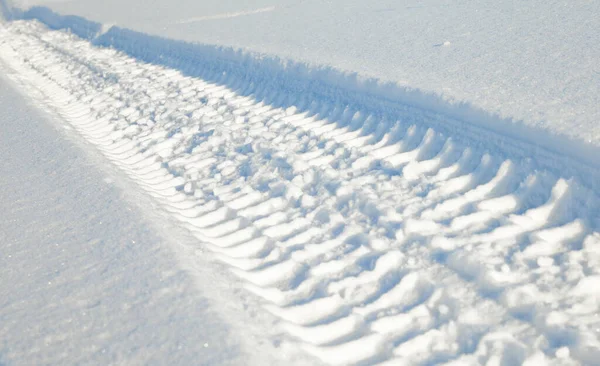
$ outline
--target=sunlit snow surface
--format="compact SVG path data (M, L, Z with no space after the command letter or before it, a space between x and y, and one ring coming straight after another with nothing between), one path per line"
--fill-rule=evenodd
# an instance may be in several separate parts
M73 14L92 20L169 38L239 48L309 63L314 66L325 65L415 89L423 93L433 93L449 100L465 102L491 113L514 119L551 134L565 135L578 141L600 146L600 8L600 2L586 0L484 1L418 0L403 1L389 0L368 1L356 0L284 0L216 1L78 0L68 1L30 0L13 0L13 4L25 7L43 4L64 15ZM527 137L537 142L541 137L534 134ZM471 122L485 124L481 117Z
M273 320L253 314L259 306L244 296L234 295L241 286L222 268L201 255L202 249L188 232L173 227L144 195L131 188L100 153L87 150L71 127L59 120L53 121L53 113L41 113L36 107L45 109L43 98L29 103L4 76L11 71L0 61L0 279L0 365L123 364L233 365L305 364L316 362L308 357L296 358L284 348L273 346L276 339L262 339L274 333L264 326ZM22 90L40 99L39 91L21 84Z
M19 84L40 90L36 100L57 113L85 139L130 178L156 205L155 209L199 239L190 244L225 264L276 321L263 326L278 332L263 335L270 343L300 349L329 364L588 364L599 359L600 244L597 188L593 183L594 172L576 164L570 167L574 175L560 169L562 158L483 131L455 131L446 127L459 122L415 108L388 110L370 108L369 99L357 105L301 90L258 83L239 74L208 72L206 79L184 75L179 70L145 62L62 31L53 31L34 21L15 21L0 30L0 58Z

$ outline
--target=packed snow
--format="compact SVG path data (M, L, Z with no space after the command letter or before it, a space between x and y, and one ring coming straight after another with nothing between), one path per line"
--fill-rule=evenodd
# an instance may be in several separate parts
M9 78L80 141L83 149L99 152L122 175L123 191L136 195L136 206L152 212L150 227L168 226L160 234L188 237L179 244L169 240L161 251L147 248L121 260L151 277L171 265L182 270L180 281L194 280L195 288L176 287L184 300L172 298L159 303L182 323L192 318L200 328L207 317L197 306L205 299L219 315L207 322L218 330L209 343L241 345L240 357L221 346L200 362L203 341L173 361L177 363L274 363L378 365L595 365L600 358L600 194L597 154L597 84L588 81L599 52L579 46L563 58L561 37L586 38L595 21L587 12L579 17L580 28L560 28L555 38L544 43L556 59L541 58L541 47L526 48L554 24L559 3L537 4L545 12L508 14L507 5L417 1L400 12L396 3L376 3L381 16L362 16L373 4L334 1L185 3L179 7L158 2L138 8L80 1L48 3L55 11L88 17L64 17L43 7L21 12L2 4L11 21L0 27L0 65ZM227 45L289 58L292 62L206 45L183 43L175 39ZM517 36L512 43L466 47L467 42L498 41L498 30L507 26ZM575 1L561 7L564 22L586 7L594 11L594 2ZM168 349L188 333L156 315L173 339L164 343ZM545 68L558 66L568 82L559 90L554 88L560 76L539 77ZM470 104L455 106L428 94L437 93ZM121 219L137 230L144 224L136 215ZM133 291L155 291L153 285L135 283ZM495 112L523 121L519 124L493 117ZM570 62L579 57L580 65L569 68L553 61ZM433 25L424 31L416 25L417 19ZM111 304L127 301L113 295L105 299ZM118 319L100 317L110 329ZM0 333L3 343L13 341L7 333ZM228 300L242 304L220 309ZM96 353L83 359L102 362ZM148 324L123 314L133 324ZM36 337L24 337L23 345L36 341ZM0 361L12 355L0 349ZM134 255L149 256L140 264ZM519 74L534 79L529 85ZM528 64L517 68L516 58ZM237 283L236 291L222 290ZM361 73L356 78L342 70ZM364 81L373 75L379 82ZM523 54L507 51L513 46Z
M406 103L450 114L459 114L470 123L494 128L501 133L524 139L558 152L574 155L585 145L593 145L594 151L585 153L595 160L600 152L600 49L600 2L587 0L545 0L525 1L387 0L368 1L354 0L243 0L218 1L76 0L66 1L44 0L8 0L11 4L25 8L42 4L63 15L76 15L111 26L116 26L166 38L234 48L293 61L306 63L311 67L332 67L362 79L372 78L382 87L374 89L381 94L390 96L388 82L400 88L396 98Z
M262 322L272 322L269 317L249 316L248 310L259 311L258 306L234 293L240 286L221 269L195 253L202 250L190 235L169 225L163 217L153 214L152 202L129 188L120 174L104 162L102 156L85 151L70 127L53 124L51 115L35 111L4 78L0 78L0 207L0 337L0 365L80 364L189 364L191 359L205 365L274 364L308 364L316 361L298 357L282 348L255 341L266 334ZM192 264L181 258L195 258Z

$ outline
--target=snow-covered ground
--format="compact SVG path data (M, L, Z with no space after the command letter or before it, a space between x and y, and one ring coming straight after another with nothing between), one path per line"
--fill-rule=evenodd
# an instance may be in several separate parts
M0 77L0 247L0 365L82 364L200 364L204 365L289 364L305 365L316 361L296 356L280 346L276 348L268 337L274 333L264 326L274 321L245 296L238 295L240 285L217 265L206 260L197 241L156 213L154 205L129 183L97 153L88 150L68 126L55 125L52 114L42 114L20 96L4 78ZM33 96L36 90L25 89ZM1 73L9 71L0 66Z
M456 115L472 124L491 127L503 134L529 141L561 153L588 157L596 162L600 149L600 49L600 2L587 0L537 0L533 1L461 0L381 0L373 1L351 0L239 0L219 1L75 0L67 1L45 0L8 0L23 8L42 4L63 15L74 14L101 23L106 30L114 25L161 37L235 48L306 63L312 68L327 66L365 78L375 78L379 84L391 83L397 87L395 99L419 107ZM371 84L357 88L391 97L389 86L376 88ZM353 83L353 78L329 75L327 80L346 85ZM585 144L594 146L593 151L583 149ZM498 120L495 114L515 121ZM466 103L460 107L447 101Z
M386 58L391 71L392 64L412 71L411 93L399 86L364 83L336 70L315 68L313 62L346 67L327 59L337 53L342 30L315 40L330 40L333 44L319 57L311 46L291 42L307 23L331 31L342 17L360 28L372 20L356 19L366 5L348 3L344 9L336 2L247 2L161 8L160 2L120 13L109 2L78 8L84 1L50 4L56 10L65 9L104 22L100 24L76 17L62 17L39 8L27 13L12 12L14 20L0 28L0 65L35 102L55 115L56 122L70 128L99 153L127 177L124 192L137 192L153 213L152 227L173 226L162 235L186 232L195 239L167 241L174 255L152 252L143 273L155 277L154 261L180 268L221 317L214 318L218 338L252 349L252 342L264 346L250 355L269 357L284 354L301 363L300 351L324 364L594 365L600 357L600 193L596 137L584 135L596 131L595 83L587 83L595 64L582 62L581 69L559 66L578 92L553 90L556 75L538 79L542 88L498 84L498 74L511 73L536 78L538 69L554 65L546 59L527 56L531 69L510 66L511 52L503 62L474 64L452 48L456 41L442 41L416 57L435 63L434 53L440 52L450 79L439 78L440 70L432 74L433 89L423 86L433 65L414 66L392 45L383 48L386 15L405 16L388 4L376 33L359 32L360 38L372 34L378 46L363 63L351 51L338 62L351 62L353 71L375 65L386 51L399 57L396 64ZM188 40L230 35L238 41L214 41L312 63L290 64L206 45L191 45L142 33L184 38L159 25L166 19L175 24L172 29L195 29L219 21ZM449 94L472 105L454 106L424 93L447 87L472 89L470 97ZM467 29L479 25L467 10L478 6L445 2L449 19L470 19ZM445 26L432 22L431 32L402 34L399 42L426 44ZM182 309L178 301L166 299L165 308L201 325L206 316ZM582 13L579 28L557 34L584 37L595 20ZM244 289L225 296L207 286L206 275L216 287L239 283ZM513 43L522 53L542 51L519 42L539 41L539 34L520 37ZM586 4L593 10L594 2L572 2L562 14L565 22ZM520 126L492 117L493 111L513 116L524 120ZM596 60L596 51L576 47L580 60ZM543 13L550 25L557 3L547 2ZM185 288L179 294L195 305L203 301ZM248 41L243 28L266 22ZM482 95L478 83L486 84L491 93L480 104L475 97ZM303 8L322 9L299 24ZM561 118L532 118L539 110L554 116L550 103ZM505 49L502 44L484 50L488 58ZM534 93L552 89L554 104ZM245 360L241 363L278 363L279 359ZM532 26L523 20L511 25L515 31ZM242 301L236 308L219 308L228 301ZM133 289L153 291L153 287L139 282ZM101 18L137 13L128 20ZM486 28L476 38L496 37ZM550 39L548 49L556 51L561 44ZM338 10L329 23L317 21ZM228 352L226 347L214 351L213 356ZM293 52L285 54L284 38ZM556 59L572 62L571 54ZM111 27L115 23L138 31ZM192 360L185 355L174 363ZM142 225L133 217L131 227Z

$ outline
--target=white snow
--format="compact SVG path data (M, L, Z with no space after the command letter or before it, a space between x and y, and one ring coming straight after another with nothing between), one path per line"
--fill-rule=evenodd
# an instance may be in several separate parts
M444 113L559 152L578 156L585 155L594 163L600 147L600 54L600 2L585 0L538 0L525 2L422 0L403 1L317 0L293 1L287 0L213 1L79 0L64 1L40 0L11 0L13 4L25 8L42 4L64 15L74 14L95 21L162 37L238 49L308 64L311 69L329 67L348 73L343 78L323 72L319 78L347 86L358 80L375 79L358 88L396 99L404 103Z
M295 356L281 347L275 349L262 322L272 321L252 302L231 290L239 286L218 266L204 258L196 240L153 213L153 205L134 189L127 189L128 183L96 154L83 150L79 138L70 131L56 130L51 115L42 114L24 100L4 78L0 79L0 213L0 363L4 365L65 364L182 364L223 365L313 363L317 361ZM244 309L257 312L253 319Z
M307 66L205 45L190 45L117 27L109 28L78 17L61 17L39 8L19 15L0 28L0 66L37 103L85 143L82 148L97 151L128 178L124 192L136 192L157 215L151 227L174 226L161 234L187 233L195 238L186 243L167 242L176 259L163 265L181 269L225 319L244 349L263 344L253 355L292 354L299 363L370 364L593 365L600 357L600 297L597 290L600 271L600 196L597 127L597 85L589 82L598 50L584 47L595 23L593 2L505 4L496 3L410 2L400 8L395 2L366 3L333 1L185 3L178 7L154 2L133 15L110 2L101 5L79 1L50 4L56 10L72 12L109 23L158 35L234 46L309 62ZM441 93L473 105L457 107L426 93ZM201 287L208 283L223 287L240 284L232 296ZM361 77L316 67L319 63L359 72ZM492 117L494 112L524 120L519 126ZM583 42L564 55L564 36ZM393 86L364 82L363 75L402 84ZM559 28L556 23L577 18L580 26ZM210 350L214 340L198 342L196 351ZM195 314L176 308L176 313L187 319ZM555 39L546 39L551 26L557 30ZM171 260L161 252L151 260ZM545 74L554 67L565 75ZM296 351L316 358L303 360ZM242 302L231 309L226 301ZM513 35L505 43L499 35ZM403 86L417 88L412 95Z

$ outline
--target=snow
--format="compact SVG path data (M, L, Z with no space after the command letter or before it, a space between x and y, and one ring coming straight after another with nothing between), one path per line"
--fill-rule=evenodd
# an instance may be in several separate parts
M2 78L0 84L0 153L3 159L0 168L0 304L0 364L181 364L226 365L295 363L291 355L255 341L268 334L262 326L254 325L260 332L254 333L252 324L257 322L229 303L261 311L249 302L231 292L234 282L222 286L209 280L197 281L204 274L186 266L179 256L192 257L213 276L228 277L219 268L191 253L182 252L181 246L197 247L195 240L163 220L146 214L155 210L134 190L124 189L127 183L98 156L82 149L80 138L71 130L55 129L52 116L39 113ZM315 363L304 358L299 364Z
M166 221L196 237L200 249L227 269L275 321L250 329L268 344L280 344L291 350L301 350L328 364L424 363L513 364L541 362L590 365L598 357L599 297L593 286L600 274L598 195L582 174L566 177L544 160L558 156L533 155L528 159L514 159L509 139L491 150L484 142L487 135L474 135L468 140L428 125L425 111L409 109L410 117L394 120L354 105L297 91L277 90L231 74L212 80L186 75L175 69L149 63L63 31L55 31L33 21L14 21L0 30L0 58L17 83L123 172L163 216ZM212 278L224 285L232 281L226 273L217 271ZM185 257L185 261L201 265L203 256ZM188 274L203 284L203 274L192 271ZM233 326L244 324L239 315ZM194 314L182 309L185 319ZM242 314L263 312L245 309Z
M166 38L233 48L308 64L311 69L329 67L347 73L343 84L351 83L355 72L360 80L373 78L379 86L367 90L390 97L390 82L398 88L394 100L458 117L472 124L492 127L497 131L559 152L581 157L583 146L590 145L595 148L585 154L595 164L600 141L600 48L596 46L600 40L600 2L580 0L566 2L557 0L540 0L523 2L423 0L404 1L382 0L373 2L340 0L275 1L271 0L200 2L185 0L166 1L110 0L101 2L90 0L55 1L41 0L21 0L12 2L19 6L45 5L61 14L75 14L91 20Z
M600 297L596 289L600 274L600 168L597 137L586 146L584 134L595 133L596 84L589 82L598 50L581 47L563 57L564 38L595 40L592 2L505 4L487 3L411 2L409 9L381 1L378 16L372 15L373 5L351 2L245 2L150 4L131 12L113 3L93 4L83 1L51 3L52 9L79 14L103 23L72 16L62 17L42 7L25 12L2 10L12 21L0 26L0 67L19 88L97 162L86 171L99 186L116 183L123 193L114 204L140 207L144 217L107 214L133 231L164 238L125 257L148 256L126 262L152 279L164 268L181 269L181 286L166 284L168 291L181 290L164 304L187 326L205 323L202 311L214 311L215 336L241 348L220 362L268 364L296 361L300 364L380 364L593 365L600 356ZM171 336L163 347L174 347L186 329L160 315L153 317ZM199 340L192 351L225 357L228 348L212 348L213 340ZM153 281L129 287L142 293L163 292ZM71 220L93 229L84 212L75 211ZM108 272L106 281L132 281L131 275ZM77 189L65 189L55 196L78 201ZM124 295L136 297L128 292L102 298L109 304L120 304ZM144 329L145 321L125 313L133 329ZM557 27L557 22L576 18L580 27ZM68 157L58 154L53 163L68 167ZM109 179L95 178L104 168L114 172ZM494 116L495 112L522 120L514 123ZM217 44L193 45L165 37ZM99 316L118 332L111 316ZM74 282L65 288L75 291L86 286ZM98 263L98 257L82 258L82 263ZM223 48L218 45L241 46L245 51ZM556 59L540 55L544 46ZM554 24L555 38L544 36ZM432 25L424 29L416 24L423 20ZM546 72L557 65L561 75ZM247 50L283 57L260 56ZM61 140L42 135L44 142ZM82 337L82 347L94 343ZM468 104L451 104L445 97ZM43 307L41 315L55 314ZM499 36L514 35L503 43ZM588 6L590 13L575 14Z

